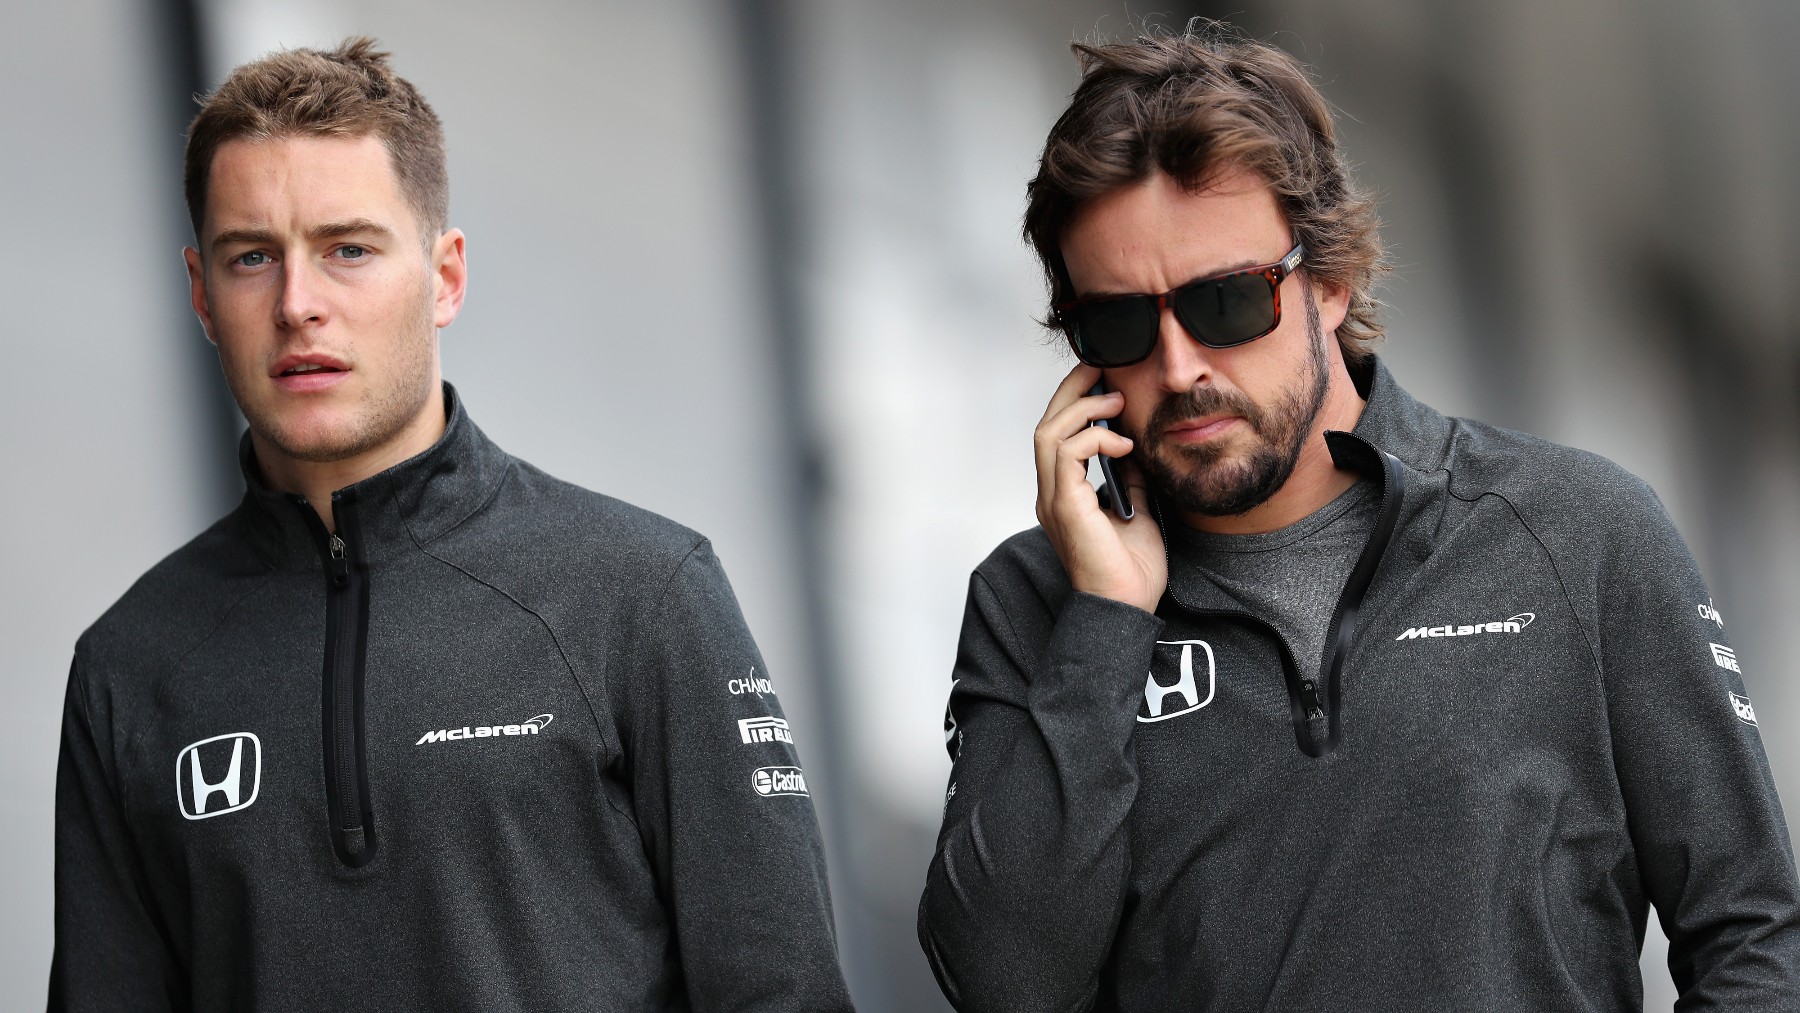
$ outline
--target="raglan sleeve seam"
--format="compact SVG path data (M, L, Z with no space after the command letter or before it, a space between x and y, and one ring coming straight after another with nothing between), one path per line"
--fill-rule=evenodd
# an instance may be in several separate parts
M992 601L995 610L1003 622L1004 626L1003 635L1014 658L1021 660L1025 658L1022 639L1017 630L1007 604L992 583L978 568L972 575L984 590L985 594Z

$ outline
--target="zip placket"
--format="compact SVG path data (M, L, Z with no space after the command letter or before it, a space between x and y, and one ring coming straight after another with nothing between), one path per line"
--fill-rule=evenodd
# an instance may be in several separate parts
M1292 725L1300 750L1315 759L1335 750L1341 742L1340 712L1344 663L1353 644L1360 608L1396 526L1405 484L1403 467L1397 459L1352 434L1334 431L1325 434L1336 464L1348 464L1379 482L1380 509L1359 558L1340 593L1329 624L1317 680L1301 675L1286 639L1267 621L1241 610L1203 608L1183 600L1171 579L1166 592L1175 604L1193 615L1231 618L1260 628L1278 644L1289 696ZM1166 528L1163 533L1166 573L1174 573ZM1314 733L1314 723L1322 720L1326 733L1323 745ZM1161 510L1155 510L1158 525L1162 526ZM1326 684L1322 700L1318 681Z
M366 656L369 601L368 565L361 549L360 529L352 494L341 492L332 494L333 515L339 532L329 534L313 509L302 499L299 504L320 546L326 579L326 631L321 691L323 749L329 828L333 849L344 865L363 867L376 856L377 842L368 787L364 735L363 687Z

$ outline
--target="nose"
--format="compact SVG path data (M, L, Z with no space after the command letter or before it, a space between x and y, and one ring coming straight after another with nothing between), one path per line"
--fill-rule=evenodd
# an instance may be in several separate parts
M1212 370L1209 354L1213 351L1194 339L1176 318L1172 307L1165 305L1160 308L1158 341L1155 356L1160 384L1167 392L1178 393L1188 391L1198 384L1210 381Z
M305 257L291 255L283 259L282 268L283 273L281 296L276 307L277 324L282 327L297 328L324 322L327 316L327 308L322 285L324 280Z

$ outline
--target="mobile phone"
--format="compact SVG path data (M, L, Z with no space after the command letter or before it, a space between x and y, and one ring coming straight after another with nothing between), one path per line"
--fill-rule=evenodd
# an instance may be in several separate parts
M1127 488L1117 481L1111 458L1103 454L1097 456L1103 481L1099 494L1103 503L1109 502L1113 511L1121 520L1129 521L1136 515ZM1107 392L1103 377L1088 392L1088 396L1104 396ZM1107 419L1094 419L1091 425L1112 431L1112 427Z

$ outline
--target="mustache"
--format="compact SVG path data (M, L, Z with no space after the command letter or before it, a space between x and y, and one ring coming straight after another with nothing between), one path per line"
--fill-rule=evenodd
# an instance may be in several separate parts
M1241 415L1255 432L1262 432L1263 413L1249 398L1240 392L1205 386L1166 396L1158 403L1146 425L1146 435L1159 434L1168 427L1184 420L1216 414Z

